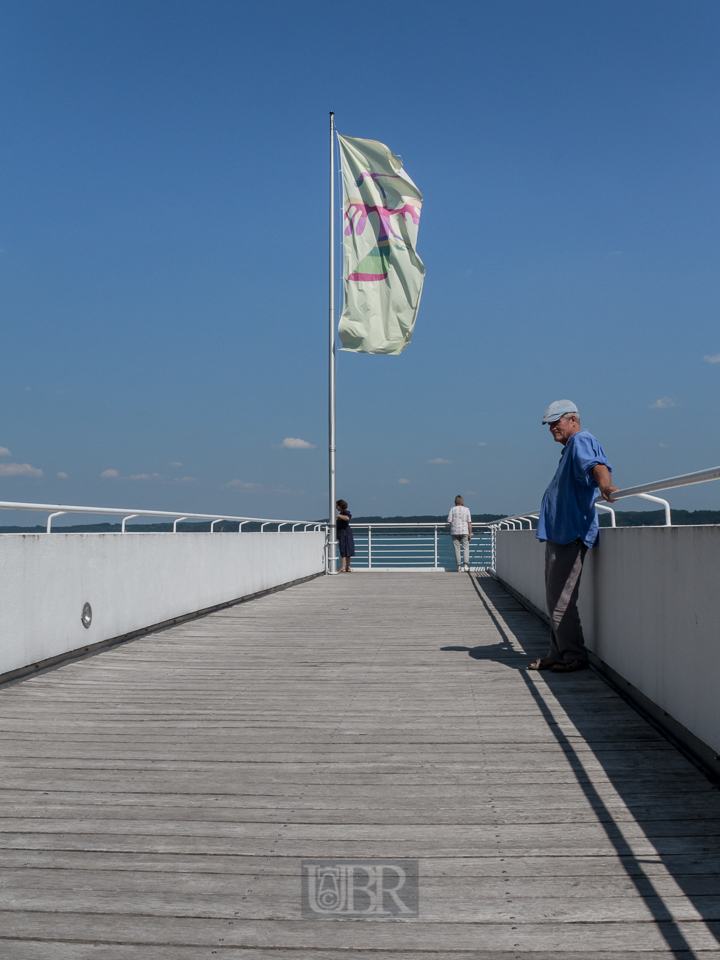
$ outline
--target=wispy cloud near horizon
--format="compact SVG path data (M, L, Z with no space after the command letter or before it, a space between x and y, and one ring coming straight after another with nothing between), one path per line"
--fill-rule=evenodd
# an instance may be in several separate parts
M158 473L142 473L126 476L121 476L118 470L114 469L107 469L100 474L100 478L105 479L114 479L138 481L153 480L159 480L163 479L162 475Z
M29 477L38 478L43 476L43 472L40 468L35 468L28 464L11 463L9 464L0 464L0 477Z
M439 457L434 459L428 460L427 463L432 464L449 464L453 461Z
M286 437L280 447L292 449L316 449L316 445L299 438Z
M665 396L660 398L653 403L649 405L649 409L663 409L671 407L677 406L676 402L671 397Z
M0 456L12 456L11 451L7 448L3 446L0 446Z
M712 364L720 363L720 353L713 355L704 355L704 360Z

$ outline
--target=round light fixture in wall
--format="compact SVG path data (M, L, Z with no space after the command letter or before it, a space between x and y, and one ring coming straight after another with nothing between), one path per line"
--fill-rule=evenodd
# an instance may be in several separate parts
M82 625L87 629L89 628L92 622L92 609L90 603L86 602L82 608L81 619Z

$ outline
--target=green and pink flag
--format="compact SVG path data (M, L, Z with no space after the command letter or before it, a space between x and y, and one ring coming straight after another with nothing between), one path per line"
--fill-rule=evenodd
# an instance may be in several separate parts
M339 136L343 185L344 215L343 260L344 306L338 329L344 351L375 354L399 354L409 343L416 319L422 291L425 268L416 251L417 236L423 196L403 169L402 160L378 141Z

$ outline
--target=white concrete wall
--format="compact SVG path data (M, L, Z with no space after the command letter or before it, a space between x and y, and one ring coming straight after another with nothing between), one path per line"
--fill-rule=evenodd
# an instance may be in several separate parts
M6 534L0 535L0 674L186 614L323 571L324 532L268 533L250 533ZM93 617L89 630L83 627L80 616L85 601L92 605Z
M714 526L603 528L599 545L587 554L580 591L580 609L587 645L593 652L664 711L719 753L720 747L720 527ZM544 547L531 531L508 531L497 534L497 575L545 613L544 590Z

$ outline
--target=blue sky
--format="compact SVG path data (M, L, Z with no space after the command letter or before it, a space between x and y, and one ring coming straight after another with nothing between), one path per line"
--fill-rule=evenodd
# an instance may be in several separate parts
M126 0L122 2L0 2L0 297L3 333L0 427L0 498L300 518L326 515L327 120L333 108L340 133L383 140L399 155L425 196L418 248L428 272L413 344L399 357L338 354L338 490L356 514L442 513L461 491L474 512L512 512L536 507L561 451L539 422L545 405L560 397L572 398L613 462L617 483L629 485L719 464L718 385L720 346L718 119L720 8L714 0L475 0L471 3L365 3ZM709 484L669 494L673 506L720 508L720 484ZM304 440L315 448L283 448L286 437Z

